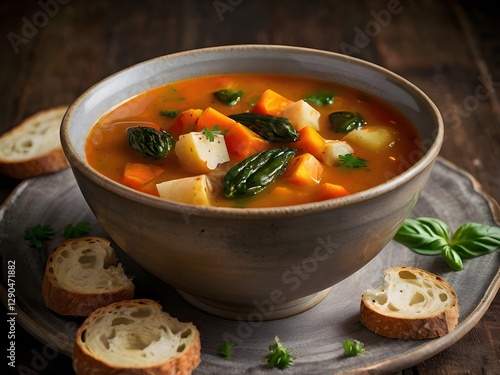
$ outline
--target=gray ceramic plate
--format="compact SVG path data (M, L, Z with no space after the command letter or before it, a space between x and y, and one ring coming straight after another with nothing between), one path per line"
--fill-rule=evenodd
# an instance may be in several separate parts
M344 373L390 373L409 367L443 350L464 336L482 317L500 287L500 252L468 260L462 272L451 272L440 258L417 255L399 244L392 241L375 259L355 274L333 287L329 295L317 306L301 314L281 320L260 322L258 308L253 322L225 320L208 315L190 306L170 287L146 273L117 248L119 256L128 274L134 276L137 297L157 299L166 311L181 320L194 322L200 330L202 339L202 362L195 374L258 374L271 372L260 361L276 335L296 355L296 363L287 373L307 374ZM93 235L106 235L93 216L78 189L70 170L22 182L0 209L0 245L2 261L2 279L1 296L6 305L7 263L15 260L17 322L43 343L70 355L73 346L75 329L83 320L60 317L46 308L41 297L41 285L47 254L62 238L59 234L42 250L31 249L23 239L25 228L41 224L49 224L60 233L69 222L73 224L85 220L91 223ZM454 331L442 338L420 341L393 340L377 336L363 327L358 320L360 296L364 289L381 284L384 268L397 265L419 267L440 275L451 283L458 295L460 311L459 323ZM429 181L411 215L437 217L448 223L453 231L468 220L497 226L500 211L497 203L483 194L474 179L439 158ZM366 351L360 356L349 358L343 355L342 342L347 338L355 338L365 343ZM219 345L228 339L238 340L239 344L233 351L233 360L225 361L217 355ZM259 309L267 309L263 301Z

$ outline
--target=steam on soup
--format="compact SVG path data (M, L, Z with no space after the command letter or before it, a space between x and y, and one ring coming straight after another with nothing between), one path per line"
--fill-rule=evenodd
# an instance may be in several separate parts
M422 156L415 128L405 116L389 104L369 94L336 84L313 79L273 74L245 74L241 73L194 78L168 84L134 97L113 109L95 124L86 142L86 156L91 166L110 179L145 193L184 203L225 207L268 207L300 204L341 197L374 187L403 172Z

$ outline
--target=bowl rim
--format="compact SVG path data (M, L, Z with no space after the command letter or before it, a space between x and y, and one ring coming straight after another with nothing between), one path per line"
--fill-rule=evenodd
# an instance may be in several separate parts
M160 56L137 63L114 73L96 83L83 92L69 107L62 120L60 134L63 150L70 163L74 174L76 169L86 177L101 187L122 197L144 205L166 210L178 212L185 215L207 216L217 218L235 218L258 219L263 217L272 218L309 215L310 214L353 205L379 196L404 184L412 179L426 168L433 164L440 151L444 138L444 125L442 117L437 107L433 102L419 87L397 74L381 66L365 60L335 52L305 47L284 45L240 44L198 48ZM437 125L433 141L428 149L418 161L403 172L376 186L343 197L315 202L286 206L258 208L239 208L208 206L200 206L170 201L135 190L112 180L93 169L78 153L71 142L69 131L74 113L84 100L89 97L98 89L109 81L128 71L159 60L180 58L200 54L211 53L236 52L245 50L255 50L292 53L296 53L304 55L318 55L335 59L342 59L352 64L376 71L390 78L411 91L423 101L429 108Z

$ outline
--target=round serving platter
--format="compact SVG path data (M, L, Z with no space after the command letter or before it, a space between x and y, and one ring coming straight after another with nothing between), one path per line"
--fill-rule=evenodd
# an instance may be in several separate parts
M376 258L355 274L334 286L324 300L314 307L296 316L272 321L261 321L271 307L264 301L255 301L256 309L248 321L232 321L209 315L191 306L172 288L144 271L115 245L115 249L128 275L134 278L137 298L151 298L161 303L165 311L182 321L191 321L199 328L202 342L202 361L194 374L269 374L269 369L261 360L276 337L295 355L295 365L286 371L291 374L307 374L390 373L409 367L430 357L450 346L466 334L483 316L500 287L500 252L466 260L464 270L459 272L451 271L441 258L418 255L392 240ZM62 235L65 225L86 221L91 223L91 236L106 236L82 197L70 170L23 181L0 208L0 253L2 260L2 279L0 291L4 304L8 306L6 289L8 264L15 262L15 296L17 320L27 331L43 343L69 356L72 350L76 328L84 319L63 317L46 308L41 295L41 285L48 253L63 239ZM367 288L381 285L385 268L399 265L423 268L444 278L454 287L459 299L459 323L454 331L443 337L429 340L409 341L383 338L364 328L359 321L359 306L361 293ZM412 213L412 217L436 217L446 222L453 231L467 221L498 226L500 215L499 205L482 192L476 181L469 175L442 159L438 159L431 176ZM39 224L52 226L58 234L41 250L30 248L23 238L25 229ZM354 338L363 342L366 350L362 355L351 357L344 356L342 344L346 338ZM218 355L219 345L228 340L238 341L229 362Z

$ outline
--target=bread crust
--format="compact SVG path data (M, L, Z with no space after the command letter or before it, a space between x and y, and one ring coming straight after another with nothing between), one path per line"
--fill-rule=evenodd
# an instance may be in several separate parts
M57 276L53 271L54 264L63 251L70 248L72 244L93 241L102 243L105 246L110 246L109 240L102 238L89 236L64 241L55 248L49 256L46 266L42 283L42 296L47 307L61 315L70 316L87 316L100 307L105 306L117 301L133 299L135 286L131 281L119 288L109 291L102 292L93 290L85 291L69 289L67 285L62 285ZM122 267L118 263L116 273L124 275Z
M402 271L407 271L428 282L438 286L440 290L444 291L447 295L446 303L443 303L441 307L423 313L415 314L410 311L399 311L392 313L382 309L377 304L373 298L373 291L365 291L361 297L360 312L360 321L367 328L379 335L390 338L407 339L426 339L439 337L448 333L454 329L458 322L459 312L457 295L451 286L443 278L422 269L409 267L394 267L386 270L383 274L398 273ZM436 294L435 298L439 298Z
M0 173L6 176L17 179L24 179L49 173L60 171L69 167L69 163L60 144L59 138L59 132L52 131L47 137L51 137L43 140L45 143L53 145L45 152L25 157L19 156L10 158L3 154L0 147ZM27 133L33 129L33 124L47 122L51 122L54 128L59 125L67 109L66 105L53 108L41 111L25 119L18 125L7 132L0 136L0 146L2 143L9 144L13 143L16 138Z
M92 325L97 323L104 318L104 316L125 307L134 307L142 304L151 306L157 309L161 312L162 308L160 304L152 300L146 299L137 299L125 301L117 302L104 307L100 308L90 315L77 330L75 343L72 356L73 362L73 367L77 375L97 374L130 375L189 375L200 363L201 344L199 332L192 323L183 323L191 329L194 336L192 344L181 353L162 362L150 366L140 367L122 367L109 363L105 361L87 345L85 337L86 330Z

